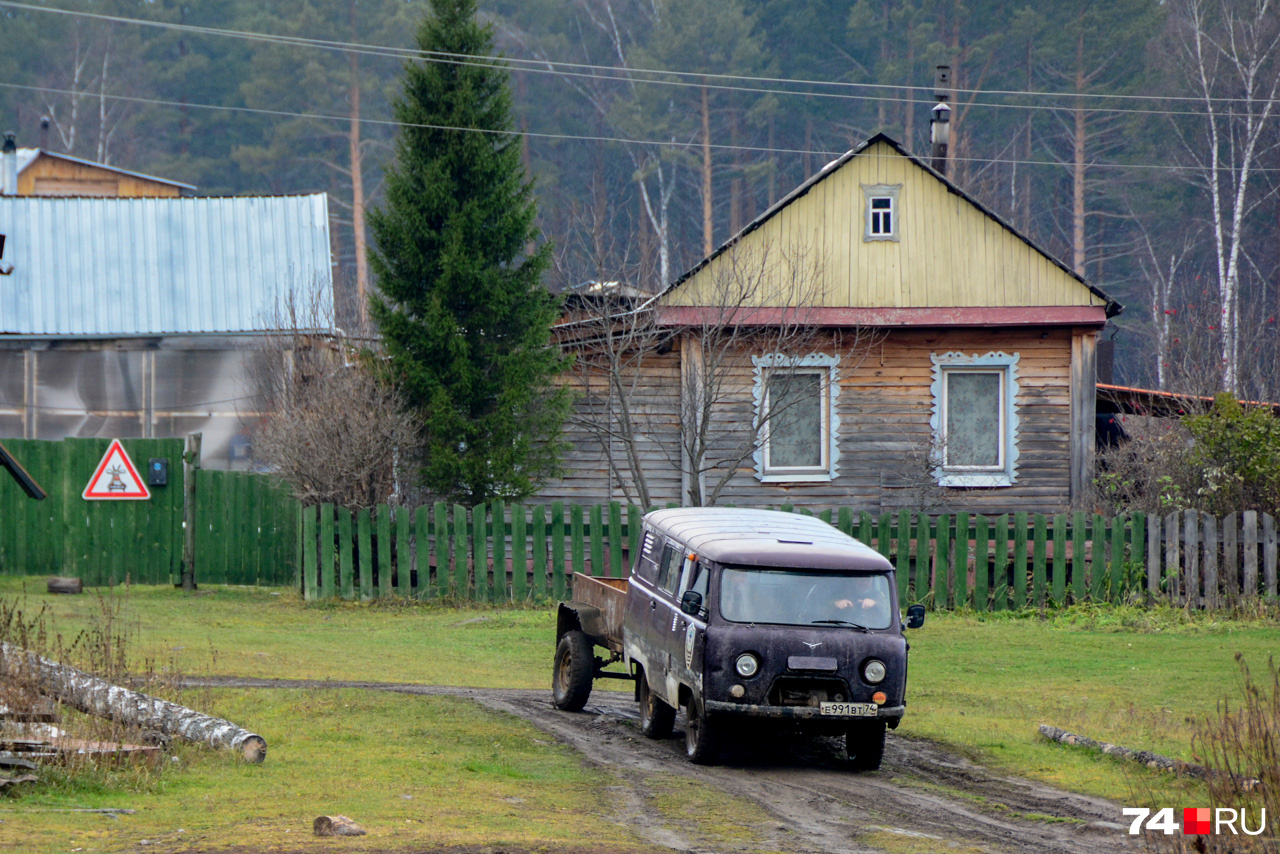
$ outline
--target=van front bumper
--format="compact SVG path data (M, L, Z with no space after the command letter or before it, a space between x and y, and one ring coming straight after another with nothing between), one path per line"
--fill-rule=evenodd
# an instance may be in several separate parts
M784 706L748 704L729 701L706 700L705 705L708 712L714 714L730 714L752 717L812 721L843 722L850 722L872 719L865 716L849 716L823 715L819 707L809 706ZM905 706L880 706L875 719L891 721L894 726L905 714Z

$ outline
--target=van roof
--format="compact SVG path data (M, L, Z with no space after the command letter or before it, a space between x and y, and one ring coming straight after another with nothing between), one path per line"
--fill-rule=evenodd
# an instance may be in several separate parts
M888 560L872 549L816 517L777 511L728 508L679 508L653 511L644 517L645 522L659 532L675 539L699 555L724 564L789 567L816 569L884 571L893 569Z

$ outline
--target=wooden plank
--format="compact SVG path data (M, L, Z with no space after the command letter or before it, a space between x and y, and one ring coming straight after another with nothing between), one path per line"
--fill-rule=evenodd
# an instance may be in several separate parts
M334 530L334 506L328 502L320 505L319 511L320 515L319 535L320 539L320 596L326 600L334 598L335 569L334 564L335 549Z
M565 557L565 531L564 508L563 502L552 502L551 509L550 529L551 543L551 571L552 595L557 600L564 600L566 592Z
M1226 599L1226 604L1230 607L1239 607L1241 594L1238 534L1238 515L1233 512L1224 517L1221 524L1221 534L1222 550L1220 578Z
M1247 604L1259 595L1258 578L1258 526L1257 511L1249 510L1243 512L1241 537L1243 562L1242 575L1242 600Z
M342 599L349 600L355 598L353 577L354 573L353 557L354 543L351 511L346 506L338 506L337 511L338 537L339 571L341 593Z
M1105 601L1105 589L1107 577L1106 566L1107 545L1106 532L1106 518L1099 514L1093 514L1091 535L1092 549L1090 564L1090 595L1092 600L1096 602Z
M873 518L868 511L863 510L859 512L859 532L856 539L871 547L873 534Z
M1197 511L1187 509L1183 516L1183 545L1184 561L1183 590L1184 600L1191 608L1199 608L1203 607L1199 566L1200 549L1199 544L1199 520Z
M947 609L950 605L950 546L951 518L947 513L936 518L936 533L934 553L934 581L933 600L935 609Z
M397 594L405 598L412 598L412 566L413 554L410 519L411 515L409 508L402 505L397 507L395 511L396 534L395 543L395 549L397 573Z
M990 521L985 515L978 515L975 519L975 557L974 564L975 568L973 598L974 609L980 612L987 612L990 608L990 570L989 555Z
M994 537L994 568L992 597L992 611L1005 611L1008 607L1010 581L1009 583L1008 548L1010 535L1008 514L1002 514L995 520Z
M1219 573L1219 540L1218 521L1213 515L1203 514L1201 518L1203 550L1203 571L1205 606L1208 610L1221 607Z
M1170 604L1177 605L1183 602L1182 594L1180 558L1180 525L1181 517L1179 513L1174 512L1167 515L1164 520L1165 536L1165 563L1164 576L1168 585L1167 600Z
M316 537L317 509L311 505L303 508L303 537L304 543L303 580L303 593L305 601L314 601L317 597L317 542Z
M532 537L533 584L532 591L534 596L539 599L545 597L547 593L547 565L548 549L546 511L542 505L534 505L531 509L530 529Z
M608 523L609 559L609 576L615 578L622 577L624 543L622 521L621 504L617 501L612 501L609 506Z
M1032 566L1032 600L1036 608L1042 608L1045 604L1046 589L1047 557L1046 547L1047 541L1047 518L1044 514L1036 513L1033 520L1034 532Z
M922 603L926 601L929 595L931 587L930 575L931 559L931 520L923 511L917 515L915 574L913 596L915 603Z
M452 591L454 577L450 571L449 521L447 507L443 502L434 502L433 509L434 537L433 542L433 553L435 560L435 575L431 583L433 591L437 596L448 596Z
M905 509L899 511L897 517L897 533L894 566L897 585L899 603L907 602L911 569L911 513Z
M566 569L566 574L573 572L586 572L585 559L584 524L584 513L582 505L576 504L570 504L570 533L571 569Z
M478 602L493 602L492 578L489 567L488 543L486 519L488 509L485 504L477 504L472 509L471 515L472 547L472 559L474 580L473 589L473 599Z
M639 549L640 538L642 527L642 514L640 508L633 506L627 506L628 528L627 532L628 552L624 575L634 566Z
M851 507L839 507L838 515L837 528L849 536L854 536L853 512Z
M589 535L591 563L590 568L590 574L599 577L608 577L610 573L604 561L605 551L603 523L604 516L603 509L598 503L589 508Z
M416 585L411 580L410 592L418 598L429 597L434 593L431 583L430 561L431 557L431 508L424 503L415 509L415 545L414 554L416 565Z
M373 552L371 516L370 508L360 508L357 514L357 547L359 586L361 599L367 601L372 599L374 594L373 580L375 561L375 556Z
M1028 534L1029 516L1026 511L1018 511L1014 516L1014 563L1011 577L1013 608L1019 610L1025 608L1027 603L1027 580Z
M880 514L877 525L876 550L887 559L891 560L892 556L891 531L893 522L893 512L885 511Z
M1263 514L1263 559L1264 593L1269 601L1274 601L1277 597L1277 528L1275 518L1270 514Z
M1125 593L1127 597L1131 584L1135 594L1133 602L1140 601L1143 597L1135 595L1142 589L1141 575L1146 553L1146 513L1137 511L1130 515L1129 536L1129 566L1134 567L1134 575L1125 579Z
M952 592L956 609L964 608L969 605L968 588L968 566L970 531L969 513L962 511L956 514L955 534L952 564L953 576Z
M512 599L516 602L525 602L528 597L528 577L526 515L526 508L521 504L514 504L511 509L511 573Z
M1161 517L1154 513L1147 517L1146 534L1147 547L1146 558L1146 604L1150 606L1159 601L1161 590L1162 523Z
M1053 517L1052 548L1052 567L1051 590L1052 602L1056 608L1063 606L1066 601L1066 540L1067 518L1066 514L1058 514Z
M451 525L453 552L453 571L450 587L451 594L461 600L471 599L473 594L470 582L470 577L468 536L469 532L467 510L464 506L454 503Z
M1125 542L1127 519L1123 514L1112 518L1110 525L1110 546L1109 559L1110 581L1110 600L1114 605L1123 601L1124 589L1124 572Z
M506 552L507 528L505 503L499 499L492 503L491 529L492 547L492 597L494 601L506 602L511 600L511 589L508 579Z
M1086 514L1081 511L1076 511L1072 516L1072 559L1071 563L1072 585L1072 599L1075 604L1086 600L1088 588L1087 584L1086 553Z
M392 576L394 571L392 561L392 541L391 509L386 503L377 504L377 519L376 524L378 540L376 551L377 559L377 587L379 598L388 599L393 595L392 582Z

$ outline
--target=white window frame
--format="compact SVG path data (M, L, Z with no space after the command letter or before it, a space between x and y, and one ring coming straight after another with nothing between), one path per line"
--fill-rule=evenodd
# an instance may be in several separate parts
M769 483L803 483L830 482L838 476L840 418L837 404L840 391L839 355L815 353L800 357L775 353L751 357L754 366L753 409L753 428L756 434L754 460L756 479ZM822 436L820 440L821 461L819 466L793 467L772 466L769 462L768 424L768 380L780 373L814 373L821 377L821 391L819 400Z
M983 355L950 352L943 354L931 354L933 369L931 427L934 445L934 479L941 487L1003 487L1016 485L1019 450L1019 419L1017 401L1019 388L1017 376L1020 355L994 351ZM946 459L946 435L948 390L948 376L952 373L994 373L1000 375L999 435L1000 439L997 464L993 466L972 466L950 465Z
M881 241L898 241L900 230L900 213L899 196L902 185L874 184L862 184L864 199L864 242ZM879 199L889 199L890 228L888 232L874 232L872 227L875 217L872 206L873 201Z

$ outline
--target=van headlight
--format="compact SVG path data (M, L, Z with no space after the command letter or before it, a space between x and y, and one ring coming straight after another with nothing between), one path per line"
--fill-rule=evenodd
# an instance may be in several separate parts
M871 684L878 684L885 678L887 670L884 663L873 658L864 665L863 674L866 681Z
M750 653L744 653L737 658L735 664L735 669L738 674L744 678L749 678L755 675L759 669L759 661L757 657Z

